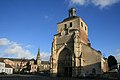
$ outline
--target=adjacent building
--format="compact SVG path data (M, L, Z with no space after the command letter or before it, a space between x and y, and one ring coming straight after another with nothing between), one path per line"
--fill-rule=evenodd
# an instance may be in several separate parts
M28 63L29 59L22 59L8 58L0 58L0 62L4 62L6 64L4 65L9 65L13 68L13 72L16 73L21 72L19 71L23 71L21 70L25 68L27 63Z
M91 44L88 38L88 27L87 25L81 17L76 16L76 10L75 8L71 8L69 11L69 17L64 19L63 21L58 23L57 25L58 27L57 32L58 33L54 35L54 38L52 44L52 53L50 59L50 70L51 76L55 77L58 76L64 76L75 77L84 74L86 75L91 74L101 74L105 71L107 71L106 66L107 65L106 62L102 56L102 53L100 51L96 50L95 49L91 47Z
M13 72L16 73L22 73L20 72L25 73L23 72L33 73L43 71L49 71L50 67L50 62L48 61L42 61L41 58L40 53L40 49L38 49L38 51L36 59L37 60L33 59L23 59L25 58L21 59L9 58L0 58L0 62L3 62L5 66L6 65L10 65L13 69Z
M13 74L13 69L10 65L3 63L5 62L0 62L0 73L1 73Z
M32 59L28 62L28 69L30 73L38 72L45 71L49 71L50 67L50 65L49 61L41 61L40 50L39 48L38 50L37 56L36 60Z

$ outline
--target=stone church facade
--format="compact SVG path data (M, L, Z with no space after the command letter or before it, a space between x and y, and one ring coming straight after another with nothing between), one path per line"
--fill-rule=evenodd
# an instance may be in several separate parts
M88 38L88 27L86 23L80 17L76 16L76 10L75 8L71 8L69 11L69 17L65 19L57 24L58 27L57 34L54 35L54 38L52 44L52 53L50 59L50 72L52 77L61 76L65 76L74 77L78 76L82 74L102 74L102 73L107 71L107 69L103 68L108 64L104 64L107 63L102 61L105 61L103 57L101 52L96 50L92 48Z

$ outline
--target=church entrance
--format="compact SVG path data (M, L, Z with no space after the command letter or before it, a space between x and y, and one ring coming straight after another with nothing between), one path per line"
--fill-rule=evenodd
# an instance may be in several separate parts
M66 67L64 68L65 70L65 76L67 77L71 77L72 75L72 67Z
M72 54L69 49L66 48L62 50L59 55L58 62L58 74L59 76L72 77Z

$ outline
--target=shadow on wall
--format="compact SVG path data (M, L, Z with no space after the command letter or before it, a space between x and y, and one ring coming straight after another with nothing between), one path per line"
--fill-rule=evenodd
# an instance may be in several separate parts
M68 77L72 77L72 75L76 75L77 76L81 75L81 73L86 75L93 74L102 74L103 72L101 66L101 62L99 62L92 64L84 66L75 67L74 62L72 59L74 58L72 57L73 55L70 51L69 49L65 48L61 51L61 52L58 59L58 65L57 69L58 71L57 76L61 76L64 77L64 76ZM77 71L77 75L76 73Z
M57 76L70 76L68 77L72 76L72 54L69 49L65 48L61 51L61 52L58 59L58 66L57 70L58 70Z
M80 67L75 67L70 64L71 65L65 65L66 61L59 61L58 68L58 73L53 73L49 75L53 76L51 75L57 75L57 77L73 77L71 76L76 74L72 71L74 71L74 69L76 69L78 74L77 73L77 77L81 77L79 76L84 75L89 76L90 74L99 75L103 73L103 71L101 69L101 63L100 62L93 64L85 66L80 66L82 67L78 66ZM60 64L60 62L61 62L61 63ZM81 73L82 73L82 74L81 75Z

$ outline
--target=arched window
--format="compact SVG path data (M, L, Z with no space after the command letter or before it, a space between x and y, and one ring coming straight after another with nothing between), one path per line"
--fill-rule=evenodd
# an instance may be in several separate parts
M83 22L81 22L81 26L83 27Z
M70 22L70 27L72 27L72 22Z
M86 25L85 27L85 32L86 30Z

